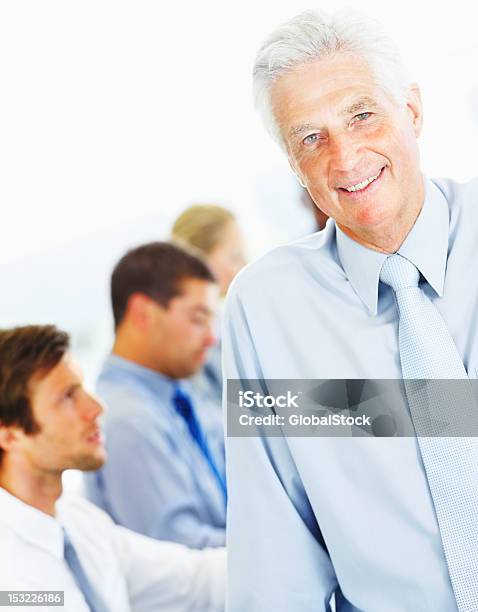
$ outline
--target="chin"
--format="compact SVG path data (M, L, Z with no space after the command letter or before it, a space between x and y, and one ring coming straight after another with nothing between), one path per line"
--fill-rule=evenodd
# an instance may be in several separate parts
M186 364L184 363L178 368L175 374L177 379L183 379L191 377L198 373L201 370L205 363L206 359L196 359Z
M192 367L186 370L187 369L184 370L178 378L182 379L186 379L191 377L197 374L201 369L203 364L201 364L198 366Z
M367 228L373 228L389 221L395 217L396 213L395 209L385 205L379 205L375 202L363 207L356 216L355 221L358 227Z
M106 451L102 451L104 452L93 455L84 456L80 458L76 461L75 469L82 471L95 471L101 468L105 463L107 458Z

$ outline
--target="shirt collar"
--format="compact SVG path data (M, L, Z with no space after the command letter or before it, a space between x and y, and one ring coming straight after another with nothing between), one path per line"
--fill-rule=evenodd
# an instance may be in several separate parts
M170 378L156 371L121 357L117 355L111 354L106 359L100 376L107 375L111 371L115 373L120 371L129 376L130 376L144 384L154 392L163 396L172 397L179 381Z
M0 522L16 533L20 537L37 547L41 548L59 559L64 559L64 543L62 527L57 519L22 501L0 486Z
M449 225L449 211L447 202L444 195L431 180L425 178L425 200L421 211L414 225L398 251L402 255L412 262L439 296L443 295L448 247ZM388 255L368 248L353 240L337 227L337 248L340 261L350 283L357 294L371 313L375 315L377 311L379 276L384 261Z

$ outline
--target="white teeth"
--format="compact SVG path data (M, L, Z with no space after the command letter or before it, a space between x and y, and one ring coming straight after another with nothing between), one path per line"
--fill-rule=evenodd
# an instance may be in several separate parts
M349 192L353 192L364 189L366 186L376 179L377 179L380 174L380 170L376 175L366 179L363 181L357 184L350 187L345 187L345 189Z

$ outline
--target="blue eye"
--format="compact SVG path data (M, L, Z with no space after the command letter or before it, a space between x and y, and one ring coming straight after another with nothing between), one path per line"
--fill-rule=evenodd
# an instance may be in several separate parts
M371 113L369 112L364 112L355 116L354 119L359 121L363 121L367 119L371 116Z
M309 135L303 139L303 144L307 145L311 145L316 143L319 139L319 134L315 133Z

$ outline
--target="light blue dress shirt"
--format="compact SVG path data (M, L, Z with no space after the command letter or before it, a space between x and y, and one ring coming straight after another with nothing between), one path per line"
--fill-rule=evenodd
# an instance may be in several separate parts
M208 358L201 371L188 380L191 384L191 388L202 396L208 399L208 401L220 411L222 410L222 395L223 381L221 361L222 361L221 352L221 343L219 339L216 344L208 350Z
M105 363L98 381L97 392L106 405L104 425L108 458L104 467L97 472L86 474L86 489L88 498L102 508L119 524L145 535L159 539L179 542L194 548L223 546L225 542L226 506L223 492L205 457L192 437L185 422L173 405L173 396L177 382L151 370L111 354ZM208 444L220 473L225 476L222 418L217 408L191 394L197 417L208 440ZM181 388L190 392L186 381L181 381Z
M228 526L229 612L317 612L327 610L333 593L339 612L454 612L456 608L433 505L415 438L229 437L226 446L229 493ZM330 219L323 231L269 253L239 274L230 291L223 333L224 378L285 379L401 378L397 334L398 318L392 289L379 283L379 274L385 255L366 248L350 239ZM445 180L425 181L426 199L418 219L398 252L413 262L426 280L422 287L443 316L470 377L477 378L478 349L478 180L464 185Z

